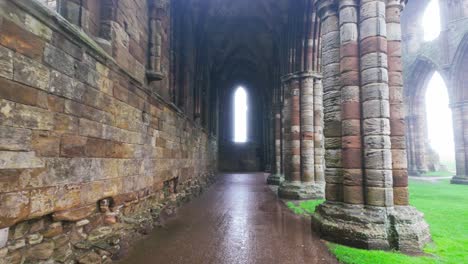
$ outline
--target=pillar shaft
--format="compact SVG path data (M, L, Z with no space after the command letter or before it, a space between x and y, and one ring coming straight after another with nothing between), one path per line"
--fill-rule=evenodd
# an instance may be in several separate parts
M358 22L358 16L359 12L358 1L353 0L340 2L339 10L340 22L340 62L341 86L342 146L343 186L343 202L351 204L364 204L363 178L362 163L361 120L360 90L359 83L360 76L359 67Z
M312 220L323 238L336 242L358 247L372 249L397 249L409 252L419 252L430 239L429 229L421 214L415 208L408 206L404 119L402 103L401 64L399 24L402 5L400 0L319 0L317 4L318 12L322 20L323 39L324 99L327 175L326 202L318 206Z
M278 185L284 180L283 174L282 176L283 171L282 166L283 165L282 158L282 124L281 103L279 102L275 103L273 108L274 120L274 158L273 169L271 175L267 179L267 184Z
M393 206L392 173L392 163L390 133L390 112L388 78L387 49L387 37L385 15L386 9L385 2L375 0L373 1L361 1L360 12L360 45L361 67L362 112L364 150L365 188L365 192L366 200L364 204L378 206Z
M393 183L393 196L395 205L409 205L407 158L405 130L406 132L405 114L403 92L402 54L401 41L402 37L400 20L401 12L401 7L399 1L388 1L386 8L387 38L387 51L388 63L389 85L390 118L391 136L391 145L393 169L392 171Z
M330 0L329 2L319 2L318 8L321 12L322 55L323 85L323 103L324 125L323 133L325 138L325 161L326 199L330 201L343 201L342 188L343 177L341 154L341 108L340 99L341 101L340 86L340 36L338 15L335 2Z
M315 183L321 186L325 184L324 161L324 155L325 151L324 147L323 124L323 87L321 78L315 78L314 82L313 99L314 111L313 109L314 117L314 129L313 133L314 143L314 165L315 169L314 173Z
M274 173L278 175L281 175L282 171L281 166L282 168L282 163L281 158L282 160L281 153L281 112L278 106L276 106L275 113L275 160L275 164Z
M324 193L323 160L323 137L317 134L322 134L322 109L317 107L321 107L321 103L315 103L315 99L321 100L322 96L320 76L315 73L306 71L288 75L283 78L285 92L283 110L285 123L284 144L285 145L284 170L285 180L281 184L278 191L280 197L291 199L308 199L323 198Z
M313 77L309 76L303 76L301 79L300 102L300 117L301 125L300 123L301 135L301 173L302 175L301 180L304 182L315 182L315 162L314 139L314 81Z
M456 175L452 178L451 183L456 184L468 184L468 175L467 171L468 167L468 148L466 148L466 143L468 139L468 104L463 102L456 104L452 105L453 125L455 149L456 169Z

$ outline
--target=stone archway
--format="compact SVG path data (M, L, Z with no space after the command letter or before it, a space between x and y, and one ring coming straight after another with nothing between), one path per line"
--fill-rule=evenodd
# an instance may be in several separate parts
M426 91L430 81L435 72L442 73L439 66L428 58L420 56L415 61L406 75L404 89L404 95L406 111L406 137L408 168L409 175L415 176L423 174L431 170L429 165L431 161L432 152L429 143L427 124L426 107Z
M456 169L456 175L451 182L457 184L468 184L468 147L468 122L468 75L466 74L468 71L468 32L463 39L456 53L454 65L452 69L452 74L454 89L451 94L451 106L453 115L455 147Z

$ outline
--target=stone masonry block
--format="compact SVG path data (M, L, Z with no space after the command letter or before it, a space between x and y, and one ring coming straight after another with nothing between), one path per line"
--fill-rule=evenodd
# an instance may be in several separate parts
M0 126L0 149L4 150L21 151L27 151L31 150L31 130L6 126Z
M29 191L20 191L22 192L4 193L0 193L0 228L8 227L16 223L19 219L23 219L28 215L30 210L29 203L30 202L29 197Z
M2 46L0 46L0 77L11 79L13 78L13 52L9 49L6 48Z
M38 62L21 55L15 55L14 58L14 80L36 88L46 91L48 90L49 82L49 69Z
M74 76L75 70L75 59L63 51L51 45L46 44L44 54L44 62L48 64L52 68L69 76Z
M44 167L45 164L43 160L37 157L35 153L33 152L0 151L0 169L12 169L33 168L37 168Z

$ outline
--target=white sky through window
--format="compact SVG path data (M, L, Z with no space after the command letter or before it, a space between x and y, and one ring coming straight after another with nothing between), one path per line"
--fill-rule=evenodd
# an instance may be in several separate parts
M448 91L441 75L437 72L435 72L428 85L426 92L426 109L427 117L428 135L431 147L440 155L441 162L450 162L454 160L454 148L453 129L451 109L449 107L449 102Z
M427 7L423 16L422 24L424 29L424 40L427 41L431 41L435 39L439 36L441 30L440 19L440 12L438 0L431 0Z
M247 141L247 113L248 109L247 100L247 93L243 87L238 87L234 94L234 142L239 143L243 143Z

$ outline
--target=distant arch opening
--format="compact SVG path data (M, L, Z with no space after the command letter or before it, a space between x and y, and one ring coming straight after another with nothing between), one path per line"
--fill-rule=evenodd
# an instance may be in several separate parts
M439 36L441 29L441 23L440 10L438 0L431 0L427 6L423 16L422 23L424 31L424 41L430 41L434 40Z
M247 125L248 121L247 117L248 111L248 96L246 91L244 87L240 86L236 88L234 95L233 102L234 107L233 111L234 115L234 136L233 141L236 143L243 143L247 142L248 135L247 130Z
M428 155L430 160L428 160L429 170L439 175L437 176L451 176L455 170L455 160L452 115L451 109L449 107L449 96L447 88L442 77L438 72L434 72L427 85L425 97L427 126L428 139L430 148ZM434 154L439 160L439 162L431 159L431 154Z

